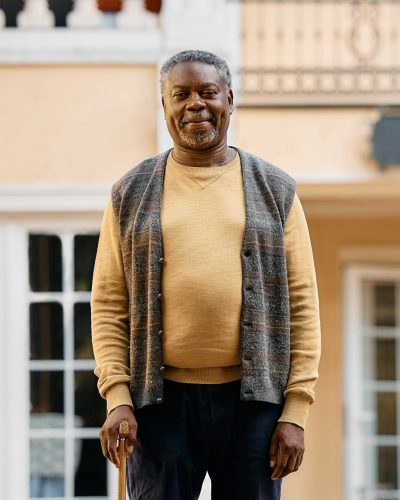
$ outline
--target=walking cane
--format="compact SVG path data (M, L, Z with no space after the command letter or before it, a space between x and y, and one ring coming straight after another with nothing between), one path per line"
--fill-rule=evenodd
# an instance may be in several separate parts
M118 449L120 465L118 475L118 500L126 500L126 479L127 461L127 457L125 447L125 437L120 437L126 435L129 431L129 427L127 421L121 421L119 428L119 444Z

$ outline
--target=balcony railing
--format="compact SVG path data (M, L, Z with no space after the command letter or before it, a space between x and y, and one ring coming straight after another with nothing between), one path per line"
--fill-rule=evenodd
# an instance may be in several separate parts
M152 27L157 24L157 16L145 9L143 0L0 0L0 27L37 28L49 28L58 27L81 28L111 27L120 28L139 28Z
M244 29L242 34L241 103L251 105L336 104L400 104L400 0L242 0Z
M161 31L159 27L159 16L145 8L148 4L156 4L157 0L4 0L0 0L0 60L0 64L55 64L72 63L95 64L100 63L157 64L161 45Z

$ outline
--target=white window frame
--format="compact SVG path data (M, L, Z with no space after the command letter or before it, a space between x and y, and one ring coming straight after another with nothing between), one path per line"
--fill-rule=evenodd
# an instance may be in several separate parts
M348 265L344 271L343 291L344 345L344 385L343 389L345 409L344 462L344 486L345 500L363 500L367 498L364 493L364 466L362 443L363 445L362 422L369 418L368 412L363 412L363 394L362 390L363 372L362 368L363 340L363 280L400 282L400 263L396 265ZM385 498L384 493L381 498Z
M86 439L91 438L98 439L98 428L76 428L74 424L74 376L76 371L83 371L92 372L95 367L94 360L82 360L74 358L74 328L73 305L78 302L90 302L91 292L74 291L74 235L91 234L99 233L99 228L86 230L73 228L61 230L56 228L41 230L40 234L54 235L60 238L62 253L62 292L28 292L28 306L33 303L50 302L55 302L62 305L64 330L64 349L63 358L59 360L29 360L29 372L46 371L62 373L64 382L64 424L63 428L45 429L30 429L28 437L36 439L44 438L53 439L65 439L65 456L64 471L65 487L64 491L65 499L74 499L73 482L75 472L73 460L75 439Z
M0 498L26 500L30 499L29 484L29 439L31 432L30 428L29 381L30 367L29 352L29 304L33 296L29 289L28 239L30 233L47 233L55 234L70 233L79 234L100 232L102 212L106 206L110 188L103 186L81 186L56 188L44 186L35 188L24 186L9 186L0 190L0 372L0 399L2 406L0 416ZM108 461L107 472L108 495L110 499L114 497L117 490L117 471ZM87 368L90 361L74 361L75 367L81 363L83 368ZM93 437L98 437L98 432L93 429ZM80 292L87 299L89 292ZM64 496L64 500L72 500L73 497ZM79 428L74 436L80 437ZM76 300L78 292L74 292Z

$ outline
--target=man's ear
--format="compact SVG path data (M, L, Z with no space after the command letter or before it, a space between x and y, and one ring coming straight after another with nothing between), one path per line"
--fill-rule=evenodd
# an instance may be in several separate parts
M234 109L233 102L233 93L232 89L229 89L228 94L228 99L230 114L232 114Z
M163 109L164 119L166 118L166 114L165 103L164 96L162 96L161 99L161 101Z

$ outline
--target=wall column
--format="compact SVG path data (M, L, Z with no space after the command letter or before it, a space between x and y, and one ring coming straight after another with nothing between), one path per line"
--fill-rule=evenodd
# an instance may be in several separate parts
M29 275L27 254L28 244L27 232L22 226L3 222L0 226L0 326L0 394L2 405L0 420L0 442L2 449L2 457L7 458L1 463L0 484L0 497L6 499L29 499L29 432L30 400L28 371L29 349L29 315L27 306Z

